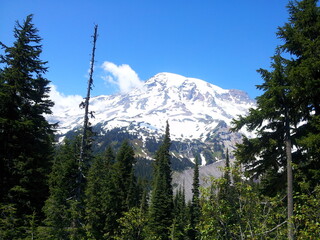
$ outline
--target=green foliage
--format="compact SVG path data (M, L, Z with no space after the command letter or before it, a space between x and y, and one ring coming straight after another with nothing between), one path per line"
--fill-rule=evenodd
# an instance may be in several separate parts
M75 208L75 193L77 186L78 163L80 148L80 138L78 137L73 140L66 139L64 143L57 149L53 164L52 171L49 179L50 195L48 199L46 200L44 210L46 216L45 223L48 228L47 230L48 234L53 236L56 239L67 239L70 233L70 229L72 225L72 217L78 214Z
M293 89L292 92L298 111L305 124L299 127L297 143L301 149L301 154L304 162L299 167L304 176L307 176L310 187L312 190L319 181L320 171L320 162L319 155L320 143L319 139L320 133L319 123L320 109L320 57L319 53L320 49L320 8L317 0L305 0L297 2L289 2L288 8L290 15L290 21L278 30L278 37L285 42L281 47L282 50L290 53L293 57L289 62L288 66L289 70L288 77L290 78Z
M20 225L19 220L16 215L16 209L13 204L0 204L0 239L17 239L21 234L19 227Z
M114 220L118 218L120 205L118 200L118 196L113 179L113 166L115 159L112 149L108 147L103 155L96 158L92 164L88 174L86 190L86 197L85 201L86 205L86 225L87 237L91 239L104 239L103 235L113 236L119 224Z
M46 62L41 61L40 57L42 50L41 39L38 35L38 31L32 23L33 16L29 15L21 25L18 21L14 28L14 33L15 41L12 47L8 47L1 42L0 44L4 51L4 55L0 55L0 62L4 68L0 70L0 183L0 203L4 206L14 206L16 216L19 220L15 229L27 229L30 221L28 220L32 215L34 219L43 220L43 215L41 211L45 200L48 196L47 175L50 170L50 160L52 152L52 142L53 126L48 123L44 117L44 114L50 114L53 102L48 99L49 81L43 76L47 71Z
M249 114L245 117L241 117L233 122L237 130L245 126L250 130L256 132L257 136L251 139L244 138L243 143L239 144L235 153L236 157L245 167L249 176L256 178L262 176L266 179L266 173L271 178L279 177L274 181L280 183L279 179L281 179L286 172L282 170L286 168L286 157L284 144L286 133L285 123L288 119L292 126L296 126L297 115L292 100L290 87L288 85L288 80L285 68L285 60L278 54L273 58L274 62L272 65L273 71L271 72L261 69L259 71L265 82L257 87L265 92L261 96L257 97L257 108L250 110ZM264 186L268 192L276 186ZM283 184L278 187L277 183L276 188L283 189ZM269 183L267 181L262 183Z
M145 229L147 222L146 214L140 209L136 207L132 207L129 211L125 212L121 218L117 220L119 224L119 232L115 238L115 239L120 240L141 240L145 239L146 235Z
M226 157L226 166L222 179L213 179L209 188L203 189L200 197L198 159L195 166L192 191L193 197L190 205L186 206L184 192L180 189L173 198L171 173L173 167L188 166L170 157L169 150L173 143L173 151L179 151L180 144L171 142L168 122L163 142L160 146L154 137L145 142L147 149L152 152L157 148L154 165L151 198L148 203L148 185L137 181L134 170L151 179L150 171L141 168L152 165L146 161L137 166L133 148L126 140L121 145L113 139L123 140L131 136L127 133L121 133L120 129L112 131L102 144L102 148L109 144L118 150L115 158L111 146L101 155L93 157L91 149L100 147L93 144L92 131L88 131L88 140L84 150L84 160L79 166L80 138L65 141L56 151L52 158L52 126L44 119L44 114L50 114L53 104L48 98L49 82L43 75L47 72L46 63L39 59L42 51L41 40L32 22L32 15L28 16L23 24L17 23L14 29L15 42L11 48L1 43L4 53L0 58L0 76L0 239L9 239L162 239L285 239L287 234L286 223L286 209L284 199L281 195L284 191L286 158L284 141L290 138L294 147L293 156L296 192L293 222L297 239L317 239L320 234L319 189L320 169L320 9L316 0L290 1L288 8L290 16L288 23L278 29L277 36L284 41L272 59L271 70L258 69L264 82L257 87L264 92L257 99L257 108L250 110L249 115L234 120L234 131L246 127L257 134L253 139L244 138L237 148L235 155L245 169L245 174L237 168L230 167L228 151ZM215 152L222 154L223 150L218 143L214 143ZM244 177L260 178L259 185ZM290 59L283 58L284 52L290 55Z
M174 198L173 205L173 222L170 230L170 234L171 238L170 239L180 240L184 240L186 238L187 228L189 224L187 216L187 211L188 211L185 200L185 194L184 189L179 188L176 193Z
M280 170L286 167L286 157L284 143L287 130L285 126L290 125L290 138L295 150L292 155L292 160L295 165L295 172L299 172L296 176L296 181L303 181L307 179L311 188L317 184L320 175L319 171L320 163L319 155L320 143L320 130L319 126L320 104L319 96L320 82L320 55L318 54L320 47L320 10L315 0L291 1L288 6L290 16L289 22L279 28L277 36L285 42L278 47L276 54L273 58L272 71L262 69L258 70L265 83L256 87L265 92L257 98L257 109L251 109L248 116L239 118L234 121L236 131L246 125L249 131L256 131L257 137L252 139L244 139L243 144L239 144L236 154L237 159L244 163L249 174L253 177L263 176L265 185L263 191L275 193L271 190L282 190L284 186L278 184L283 182L285 171ZM293 57L287 60L280 55L285 51Z
M128 141L124 141L115 158L114 156L112 148L108 147L104 154L95 159L89 171L88 176L86 190L86 228L87 238L92 239L114 239L117 233L120 222L118 220L123 217L124 212L128 212L133 207L139 206L140 198L140 190L137 185L136 179L133 166L135 163L134 152Z
M156 158L154 166L153 186L152 192L149 213L149 223L148 230L149 234L157 238L164 239L169 239L169 228L171 227L172 223L173 196L173 192L171 183L172 179L171 174L169 149L171 140L170 141L169 126L167 122L166 133L162 144L159 148L156 154Z
M138 206L139 200L139 192L137 187L136 178L134 172L133 166L136 161L134 157L134 151L132 147L126 139L122 144L117 154L116 159L114 166L115 171L114 176L115 185L121 206L121 211L125 211L129 210L129 208L134 206Z
M290 78L293 82L295 98L301 107L300 110L307 119L311 119L313 115L318 116L320 113L320 101L319 96L320 92L320 77L319 73L320 65L320 58L319 54L320 48L320 9L317 3L317 0L305 0L301 1L293 1L289 3L288 8L290 16L289 22L279 29L277 36L285 42L280 48L293 56L290 60ZM311 112L315 111L314 114Z
M296 194L295 199L296 203L295 208L295 212L294 221L296 228L297 235L297 239L317 239L320 235L320 211L319 207L320 191L320 187L319 185L315 187L313 192L307 194L307 193Z
M199 160L196 156L195 163L194 174L193 178L192 193L193 193L192 200L190 208L190 228L188 232L188 235L191 240L196 239L197 235L199 235L196 228L199 222L201 213L200 202L200 197L199 170Z
M253 184L241 179L241 172L237 169L232 169L232 176L234 180L230 195L222 197L219 193L226 183L226 178L216 179L212 179L212 184L209 188L203 189L201 201L201 219L198 228L200 233L201 239L269 239L284 238L286 232L284 227L286 212L282 202L278 198L270 198L261 196L256 190Z

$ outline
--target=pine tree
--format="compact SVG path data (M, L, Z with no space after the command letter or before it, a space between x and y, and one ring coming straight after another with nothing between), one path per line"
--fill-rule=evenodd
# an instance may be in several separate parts
M320 31L320 13L316 1L310 0L299 1L290 2L288 7L290 15L289 22L279 29L278 34L279 38L284 39L284 44L279 46L279 50L273 58L272 72L260 69L259 71L266 83L257 87L266 93L257 99L261 109L251 111L249 117L239 119L236 124L239 126L247 125L250 131L259 128L262 141L244 139L244 145L240 145L238 153L242 152L240 158L247 158L249 162L255 162L251 169L258 175L267 171L273 174L276 183L284 182L278 170L284 166L286 154L284 152L283 143L287 134L286 121L284 117L287 111L291 133L291 139L292 143L297 149L293 154L293 162L299 165L299 171L302 171L302 178L314 187L317 184L319 175L318 171L319 167L319 141L320 137L319 110L319 87L320 81L319 77L320 59L318 52L320 47L319 41ZM257 148L262 150L259 155L265 160L255 161L254 155ZM285 51L292 55L292 59L284 59L281 55L281 51ZM263 120L271 119L275 120L272 124L264 125ZM273 131L268 133L267 129Z
M78 171L78 160L80 152L80 137L77 137L72 140L65 139L64 143L57 149L53 163L52 171L50 174L49 179L50 195L48 199L46 200L44 210L46 216L45 223L47 227L45 229L46 237L49 239L70 239L70 231L72 223L72 218L74 214L72 209L75 199L76 191L77 187L76 182Z
M167 121L166 131L163 142L159 148L156 154L154 169L153 185L149 214L149 230L151 235L160 239L169 239L170 234L169 230L172 224L173 216L172 217L173 201L173 192L171 183L172 177L171 178L170 156L169 152L171 143L169 131L169 125Z
M230 162L229 149L227 149L226 154L226 160L225 169L224 178L226 179L226 183L229 185L231 185L230 167Z
M12 47L8 47L1 42L2 49L4 47L5 54L1 56L0 60L4 67L0 72L0 183L0 202L4 203L15 204L17 215L21 217L36 214L36 216L42 218L41 210L48 195L47 176L50 170L50 160L52 152L52 142L53 126L48 123L44 117L44 114L50 114L53 102L48 99L49 81L43 76L47 71L46 62L39 59L42 52L41 39L32 21L33 16L29 15L21 25L18 21L14 28L14 33L15 41Z
M303 187L311 189L319 183L320 175L319 143L320 135L320 102L319 98L320 76L320 58L319 54L320 44L320 9L315 0L291 1L288 6L290 17L289 22L279 29L278 35L285 43L278 48L290 54L292 58L288 60L283 59L279 51L274 58L273 71L259 70L265 81L259 88L266 92L258 100L258 109L251 111L249 116L236 122L237 127L247 125L252 130L259 128L258 138L249 140L244 138L244 143L237 149L238 157L244 161L250 162L252 171L258 174L262 172L272 174L271 179L276 180L275 176L280 175L282 169L287 164L288 222L288 239L293 239L293 226L291 221L293 213L293 181L291 161L296 164L297 180L304 183ZM292 144L297 149L292 155ZM260 154L261 161L254 159ZM263 125L263 120L270 121Z
M314 188L319 181L320 177L320 149L320 65L320 8L317 0L304 0L299 2L295 1L289 3L288 7L290 15L289 22L279 29L277 36L285 42L281 47L282 50L290 54L292 57L288 63L289 72L288 76L294 89L292 93L300 115L303 124L299 128L297 132L299 147L302 148L300 152L302 156L303 166L302 163L299 170L302 171L302 180L308 183L310 189Z
M185 200L185 190L180 187L177 191L174 197L173 206L173 223L171 229L171 239L179 240L183 240L186 239L186 231L188 223L187 218L187 208Z
M117 154L116 159L114 166L115 169L114 178L116 189L121 207L121 212L129 210L129 208L134 206L138 206L139 201L139 197L137 187L136 179L134 175L133 166L136 161L134 157L134 151L132 147L126 139L122 144Z
M231 171L230 164L229 151L227 148L226 155L226 162L225 167L223 171L223 175L221 181L220 188L218 192L218 196L219 198L227 201L231 200L232 202L234 190L231 181ZM232 205L232 203L229 204Z
M288 6L290 17L289 22L279 29L278 37L285 41L280 47L273 59L272 72L265 70L259 70L264 80L264 84L257 87L264 91L263 95L257 98L258 109L251 110L249 116L242 118L235 122L237 129L245 125L251 130L257 130L258 137L251 139L244 139L243 144L239 145L236 155L242 162L246 163L251 172L257 175L264 175L264 183L272 183L274 179L277 183L284 182L277 178L287 173L288 213L288 238L293 239L293 228L291 220L293 212L293 180L291 162L296 163L296 186L300 185L311 190L318 182L320 178L319 140L320 136L320 102L319 98L320 74L320 57L318 53L320 48L320 9L317 5L317 1L311 0L289 2ZM291 55L291 60L284 59L281 55L281 51L285 51ZM293 145L296 150L292 153ZM265 174L271 174L270 178Z
M309 120L316 116L320 116L320 101L319 97L320 91L320 76L319 72L320 64L320 58L319 53L320 45L319 41L320 37L320 8L317 6L318 0L304 0L300 1L293 1L289 2L288 8L290 15L289 22L282 27L280 27L277 34L279 38L283 40L284 44L279 47L283 50L295 58L290 59L290 78L295 88L295 97L301 108L300 110L303 114L305 118Z
M288 73L286 60L282 58L279 52L273 57L274 63L272 64L273 72L261 69L259 71L264 79L264 84L258 87L264 91L264 94L257 98L258 109L252 110L246 120L250 120L246 124L250 124L258 128L258 137L247 141L258 143L254 149L249 150L250 146L245 144L237 151L236 156L242 156L238 159L243 160L244 156L242 150L244 149L262 157L260 161L252 160L256 168L262 168L264 174L269 172L265 170L272 170L277 173L282 172L283 176L286 172L287 178L288 219L289 233L288 239L293 239L293 227L290 220L293 214L293 183L291 161L292 163L291 144L291 139L296 138L291 133L291 129L295 130L297 125L296 119L299 119L299 113L296 106L293 101L292 94L292 88ZM265 119L269 123L262 124ZM286 171L281 170L281 168L286 169ZM258 127L257 123L261 124Z
M199 160L196 156L195 163L194 174L193 178L192 193L193 193L191 205L190 214L191 219L190 220L190 230L188 234L190 239L192 240L196 239L197 233L196 227L200 219L201 210L200 207L200 193L199 186L200 188L199 179Z
M88 238L100 239L104 239L104 236L114 236L117 226L115 219L117 218L117 213L116 209L119 209L117 194L113 180L113 165L115 161L115 158L111 147L108 147L103 156L97 156L90 168L88 174L86 190L85 192L86 196L85 200L86 220L86 229Z

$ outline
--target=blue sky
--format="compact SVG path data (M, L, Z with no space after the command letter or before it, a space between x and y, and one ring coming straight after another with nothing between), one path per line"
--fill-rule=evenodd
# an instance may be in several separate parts
M58 91L66 95L85 95L92 44L91 43L94 24L99 24L94 79L95 85L92 95L110 94L127 90L118 81L127 81L132 76L138 81L144 81L160 72L170 72L196 78L202 79L226 89L238 89L246 91L253 98L261 93L256 90L255 85L260 84L262 80L256 70L260 68L269 68L270 62L270 57L274 54L276 46L282 43L276 37L277 26L282 26L288 19L287 6L288 0L233 0L229 1L213 0L77 0L2 0L0 11L0 41L10 46L13 40L13 28L16 20L23 21L28 14L34 14L33 22L39 30L39 34L43 39L43 53L40 59L48 61L49 71L46 76L57 87Z

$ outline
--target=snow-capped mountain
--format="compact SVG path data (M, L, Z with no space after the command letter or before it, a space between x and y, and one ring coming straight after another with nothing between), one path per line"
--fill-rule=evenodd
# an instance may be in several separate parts
M94 118L90 119L91 124L95 127L101 137L116 129L121 132L125 132L138 140L134 144L137 148L138 155L145 157L152 156L151 150L148 144L151 140L156 142L161 139L167 121L169 122L171 138L174 146L171 154L178 159L185 159L194 160L194 155L200 155L203 164L218 160L225 147L233 148L235 143L241 140L240 134L228 132L231 120L238 115L245 115L249 108L253 107L255 103L245 92L238 90L226 90L199 79L184 77L180 75L169 73L159 73L145 82L143 86L124 94L111 95L92 97L90 101L89 111L94 111ZM83 109L73 107L47 117L50 122L59 122L59 132L63 135L82 126L83 118Z

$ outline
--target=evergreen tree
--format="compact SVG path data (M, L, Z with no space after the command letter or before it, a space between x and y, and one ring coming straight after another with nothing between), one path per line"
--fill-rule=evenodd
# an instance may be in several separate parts
M246 120L250 120L246 124L250 124L259 128L258 133L258 138L247 140L252 142L259 143L251 150L249 145L243 145L243 148L238 149L236 155L242 157L238 158L243 161L244 157L242 150L247 149L245 152L250 151L256 155L262 156L260 161L252 161L256 168L262 168L263 175L271 172L283 175L287 174L287 189L288 211L289 239L293 239L293 227L290 220L293 214L293 183L291 161L292 163L291 144L291 139L295 140L295 135L293 135L291 130L296 130L297 122L297 118L299 121L299 112L293 101L292 94L292 88L290 80L287 73L287 65L285 60L278 53L273 57L274 63L272 64L273 70L272 72L260 69L259 71L264 79L264 84L259 87L265 91L263 95L257 98L258 109L252 110ZM262 124L265 119L269 123ZM281 168L287 170L282 172ZM258 122L261 126L257 125Z
M269 192L269 188L283 189L283 185L278 185L284 182L279 180L284 179L284 172L280 169L285 169L286 163L286 157L284 145L286 131L285 126L286 120L284 116L288 105L291 107L292 116L294 116L294 106L288 102L290 89L284 66L285 60L278 54L273 58L274 62L272 65L273 71L271 72L261 69L259 71L264 79L264 83L257 87L265 92L261 96L257 97L257 108L250 110L249 115L240 118L234 121L237 130L246 125L249 131L256 131L258 137L250 139L244 138L243 144L238 145L235 155L240 162L245 165L249 174L254 177L258 177L267 173L275 174L282 173L272 186L265 186ZM291 125L296 125L292 120ZM257 155L260 159L256 159Z
M223 171L223 175L221 181L220 188L218 192L218 197L226 201L232 201L233 200L234 190L234 189L231 182L231 176L232 178L230 164L229 152L227 148L226 155L226 162L225 167ZM233 204L230 202L230 206L231 205Z
M78 171L78 160L80 152L80 137L77 137L72 140L65 139L64 143L57 149L53 164L52 171L50 174L49 179L50 195L48 199L46 200L44 210L46 216L45 223L47 227L45 230L47 239L70 239L70 234L72 222L72 218L75 213L73 211L73 207L75 199L77 185L76 182Z
M36 217L42 218L41 210L48 195L47 176L50 170L50 160L52 152L52 130L53 126L48 123L44 117L44 114L50 114L53 102L48 99L49 81L43 76L47 71L46 62L39 59L42 51L41 39L38 35L38 31L32 23L33 16L29 15L21 25L18 21L14 28L14 33L15 41L12 47L8 47L1 42L1 45L5 52L0 59L3 67L0 71L0 182L0 202L7 204L14 204L16 209L17 216L23 218L28 215L36 214Z
M173 192L171 182L172 179L171 174L171 169L170 164L171 164L169 151L171 142L170 138L169 129L169 125L167 121L166 131L163 142L157 151L155 160L154 171L151 200L149 214L149 228L150 234L156 238L163 239L169 239L170 234L169 229L171 227L173 218L172 216L173 202Z
M114 165L115 171L114 178L116 190L118 195L121 208L121 212L129 210L129 208L134 206L138 206L139 200L139 196L137 188L136 178L134 175L133 166L136 161L134 157L134 151L132 147L126 139L122 144L118 152L116 157L116 161Z
M287 182L288 204L288 238L293 239L293 228L291 219L293 212L293 181L291 161L295 162L296 182L311 190L318 182L320 178L319 140L320 136L320 102L319 98L320 74L320 57L318 53L320 48L320 9L317 5L317 1L311 0L291 1L288 6L290 17L289 22L279 29L278 35L285 43L278 48L288 53L293 57L289 60L282 58L280 50L273 58L272 72L265 70L259 70L264 80L264 84L257 87L264 91L263 95L257 98L257 109L251 110L248 116L235 121L237 130L245 125L251 130L257 130L257 137L253 139L245 139L238 149L236 155L242 163L246 163L252 173L263 176L263 183L282 182ZM287 172L287 181L281 181L278 177L282 177ZM295 151L291 152L294 145Z
M319 155L320 143L320 101L319 97L320 91L320 57L319 53L320 49L320 8L317 4L318 0L304 0L289 3L288 7L290 15L290 21L281 28L279 28L278 35L285 42L280 48L293 56L288 64L289 71L288 76L291 82L296 107L299 111L300 122L307 121L299 127L297 131L298 138L297 141L301 148L300 152L302 156L299 162L299 170L301 173L298 178L302 175L301 181L305 182L307 181L311 190L318 184L320 177L320 159ZM288 160L288 215L292 215L293 209L292 188L289 179L292 178L290 160ZM290 157L288 149L291 145L291 139L286 137L287 155ZM290 229L288 238L293 239L293 225ZM286 135L289 136L290 130L288 126Z
M141 181L141 179L138 183L138 186L140 186L141 196L140 203L140 207L141 211L143 214L147 214L148 208L148 199L149 201L148 194L149 190L148 189L148 185L147 181Z
M225 169L224 178L226 179L226 183L229 185L231 185L230 167L230 160L229 153L229 149L227 149L226 154L226 160Z
M272 174L269 179L274 179L274 183L285 182L279 169L285 167L286 157L283 143L287 134L289 124L291 129L291 141L296 150L293 154L293 161L298 167L296 171L301 171L302 175L299 181L307 181L312 188L319 182L319 141L320 137L319 110L319 80L320 58L318 53L320 46L319 42L320 30L320 14L317 1L309 0L304 0L299 2L295 1L289 4L290 21L283 27L279 28L278 35L285 43L278 48L291 54L292 58L288 60L281 57L279 50L273 58L272 72L263 69L259 69L265 83L257 87L266 93L257 98L258 109L250 111L250 115L235 122L238 128L245 125L251 130L258 129L259 139L244 139L244 144L239 146L237 153L238 157L251 164L250 171L258 176L264 173ZM260 160L256 160L255 155L260 157ZM264 120L269 120L267 124Z
M186 231L188 223L187 218L187 208L185 200L185 191L180 187L177 191L174 197L173 206L173 223L171 229L171 239L180 240L184 240L186 237Z
M320 148L320 59L319 50L320 52L320 8L317 0L305 0L297 2L297 1L290 2L288 6L290 17L289 22L279 29L277 36L285 42L281 47L282 50L290 54L292 57L288 63L289 72L288 76L290 79L293 90L292 94L303 124L302 123L297 132L299 148L302 148L300 152L302 157L303 164L300 164L300 171L302 171L302 181L307 182L311 190L319 182L320 176L320 154L319 156Z
M201 211L200 207L200 203L199 176L199 160L196 156L195 163L194 174L193 178L192 193L193 193L191 205L190 214L191 219L190 220L190 229L188 234L190 239L192 240L196 239L197 233L197 232L196 228L200 218Z
M117 194L113 180L113 165L115 161L115 158L111 147L108 147L103 156L96 157L89 170L88 174L86 190L85 192L86 196L85 200L86 222L87 237L97 239L105 239L104 237L114 235L117 227L116 218L117 209L119 209Z

